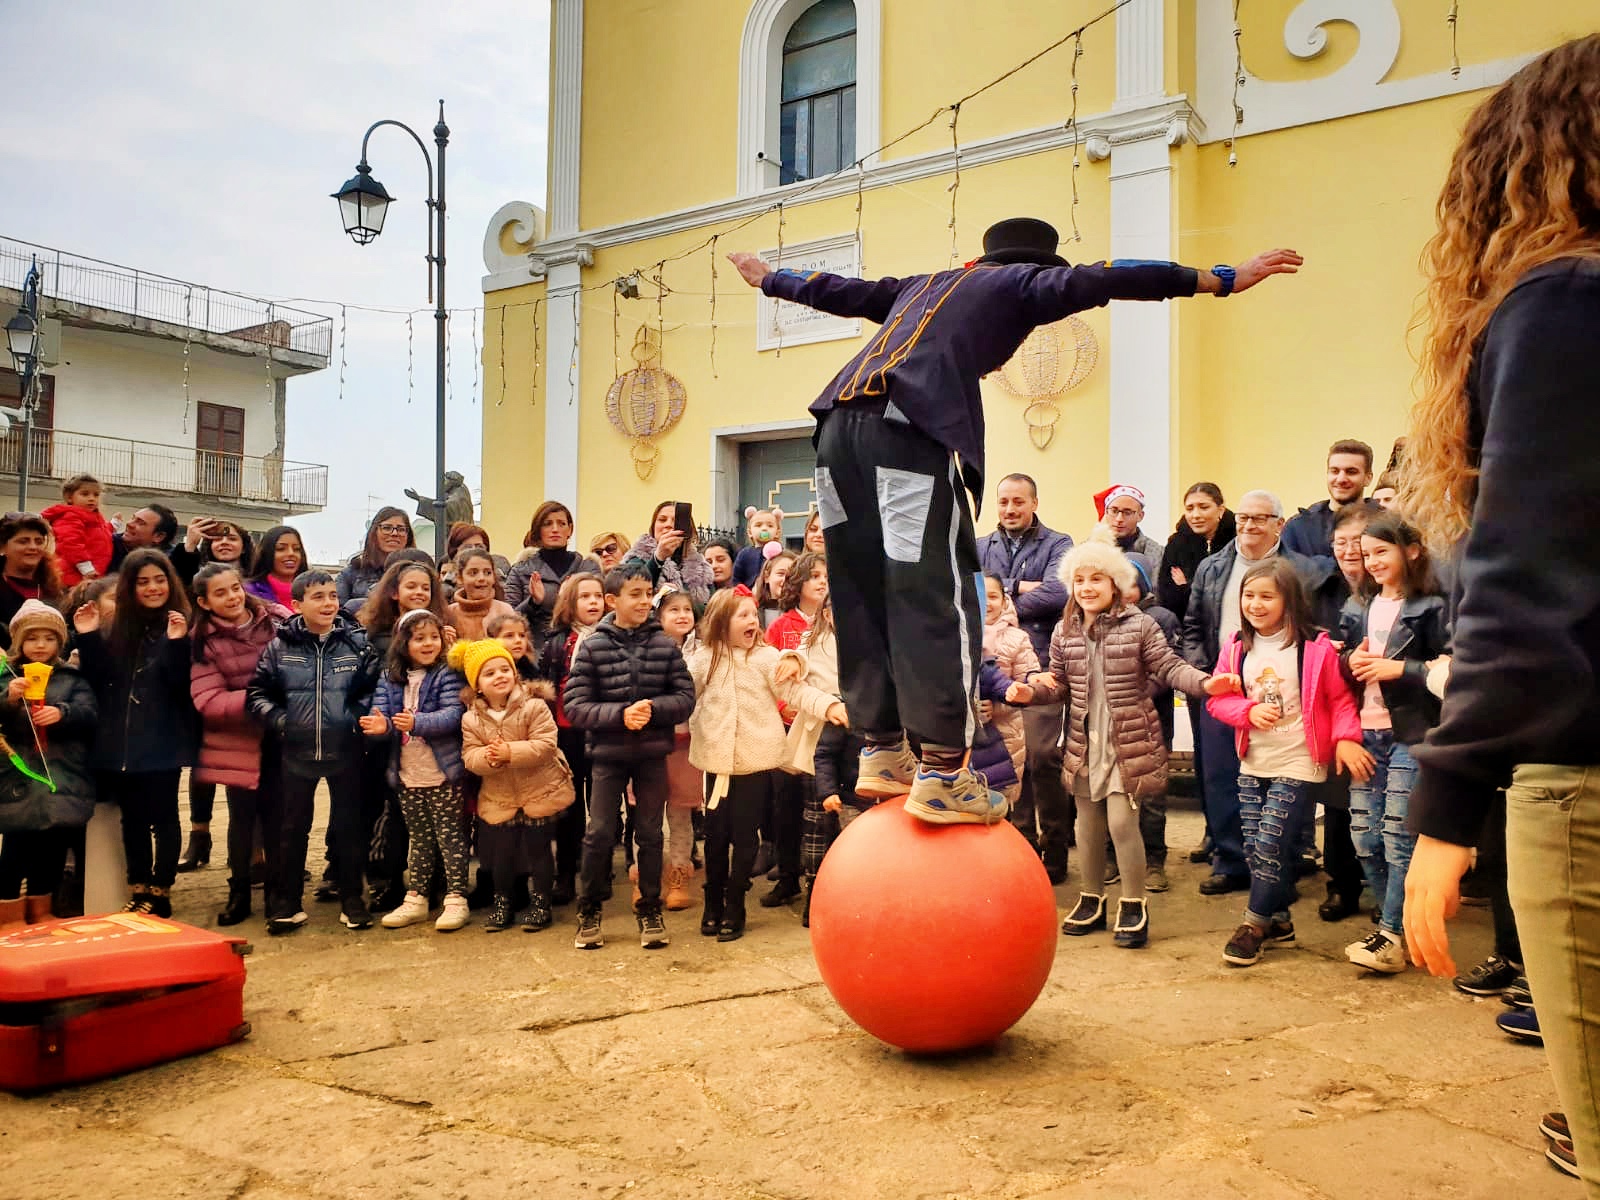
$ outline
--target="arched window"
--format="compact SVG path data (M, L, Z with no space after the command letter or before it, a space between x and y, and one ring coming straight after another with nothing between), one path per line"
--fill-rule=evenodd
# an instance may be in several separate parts
M830 174L852 163L856 156L856 12L853 0L819 0L799 16L787 33L783 45L780 97L780 182L784 184Z

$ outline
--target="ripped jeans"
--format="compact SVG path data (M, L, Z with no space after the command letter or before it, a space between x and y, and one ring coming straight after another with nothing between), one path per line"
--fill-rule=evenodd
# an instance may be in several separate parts
M1408 801L1419 770L1407 744L1396 741L1391 730L1363 730L1363 745L1375 760L1374 776L1366 783L1352 782L1350 795L1351 839L1380 910L1380 927L1397 939L1401 937L1406 875L1417 837L1407 830Z
M1238 777L1238 797L1245 852L1251 875L1246 920L1265 928L1272 919L1287 920L1289 907L1295 897L1295 867L1298 856L1299 834L1311 810L1310 783L1278 776L1268 779L1241 773Z

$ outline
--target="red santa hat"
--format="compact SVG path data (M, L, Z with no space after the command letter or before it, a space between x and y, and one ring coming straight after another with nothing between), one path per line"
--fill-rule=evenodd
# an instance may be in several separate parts
M1094 495L1098 517L1103 520L1109 503L1114 499L1125 496L1133 499L1139 504L1141 508L1145 507L1145 495L1133 485L1115 484Z

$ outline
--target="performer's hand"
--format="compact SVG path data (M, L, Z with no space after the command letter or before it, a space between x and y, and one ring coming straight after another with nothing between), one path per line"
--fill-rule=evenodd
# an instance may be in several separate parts
M1375 759L1364 747L1361 743L1353 741L1339 741L1335 747L1335 759L1337 772L1348 773L1355 782L1366 783L1371 779L1375 768Z
M51 726L60 722L63 718L62 709L56 706L45 705L36 710L33 714L33 718L35 725L42 728Z
M1422 834L1416 841L1405 882L1404 935L1413 960L1435 976L1446 977L1456 975L1456 966L1450 953L1446 921L1457 914L1460 901L1459 882L1471 861L1471 849Z
M743 252L734 252L727 255L728 260L734 265L747 283L754 287L759 287L766 276L772 272L771 266L754 254Z
M1255 256L1237 265L1233 293L1243 292L1273 275L1296 273L1304 261L1303 256L1292 250L1284 249L1275 249Z
M1271 729L1282 717L1282 713L1278 706L1258 703L1249 710L1249 722L1255 729L1263 731Z

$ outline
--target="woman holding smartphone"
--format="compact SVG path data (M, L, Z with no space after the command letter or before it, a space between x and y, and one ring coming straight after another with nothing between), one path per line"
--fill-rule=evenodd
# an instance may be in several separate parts
M708 603L714 586L711 568L700 553L691 510L687 503L668 500L657 505L653 512L649 531L634 543L630 556L650 564L660 584L672 586L689 593L697 613Z

